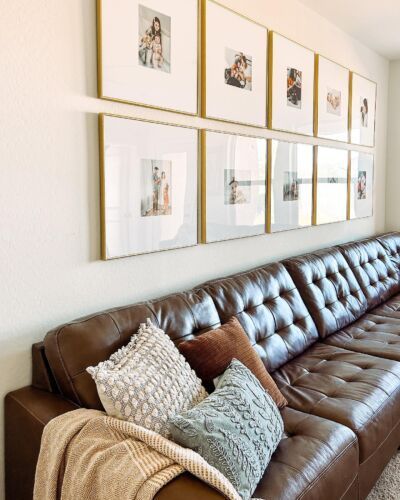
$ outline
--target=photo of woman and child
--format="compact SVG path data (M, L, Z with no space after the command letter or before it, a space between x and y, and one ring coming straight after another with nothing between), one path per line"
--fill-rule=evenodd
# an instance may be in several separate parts
M327 92L327 112L334 115L341 116L341 92L337 90L328 87Z
M365 200L367 196L367 172L365 171L359 171L358 175L357 188L357 196L358 200Z
M139 60L139 64L146 67L170 73L170 56L171 34L171 18L141 5L139 5L139 48L138 52Z
M238 52L228 48L225 48L225 57L228 67L225 68L224 76L226 84L232 86L250 91L252 91L252 57L244 54L243 52Z
M360 110L361 116L361 125L362 127L367 128L368 126L368 102L367 98L361 98L361 106Z
M302 102L302 71L292 68L287 68L287 102L288 106L297 108L301 110Z

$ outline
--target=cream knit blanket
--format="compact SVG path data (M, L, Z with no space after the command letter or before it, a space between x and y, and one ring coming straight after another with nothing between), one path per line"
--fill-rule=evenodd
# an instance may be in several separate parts
M50 421L44 430L36 473L34 493L34 500L115 500L135 499L144 500L152 499L161 488L182 472L187 471L221 492L227 499L240 500L239 496L229 481L216 469L208 464L200 455L189 449L184 448L153 432L128 422L109 417L100 411L80 409L60 416Z

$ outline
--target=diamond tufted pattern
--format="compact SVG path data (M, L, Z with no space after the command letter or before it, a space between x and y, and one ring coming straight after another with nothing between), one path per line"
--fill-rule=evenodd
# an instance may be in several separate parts
M87 408L102 409L102 405L98 396L95 384L85 369L89 366L94 366L107 359L117 350L128 343L132 335L136 333L141 323L145 323L147 318L151 319L153 323L166 332L175 343L187 338L220 325L219 318L212 300L204 291L199 290L176 294L160 299L108 311L74 321L58 328L48 333L45 339L46 355L60 390L63 395L72 401Z
M373 311L362 318L343 330L331 336L325 340L326 344L344 348L349 350L368 354L392 360L400 361L400 312L397 319L379 315Z
M319 335L323 338L347 326L362 316L367 307L367 301L354 275L345 259L337 248L332 248L282 261L292 277L318 329Z
M304 354L291 361L274 373L273 377L291 408L338 422L352 429L358 437L360 452L360 463L362 463L375 452L387 436L387 429L391 429L400 421L400 363L350 351L324 344L317 343Z
M222 323L226 322L233 316L237 317L267 368L270 372L280 367L287 361L300 354L318 339L318 334L314 323L292 279L283 265L278 263L270 265L230 277L212 281L201 286L212 297Z
M382 245L375 239L371 239L340 246L340 250L347 261L355 276L367 300L369 310L382 303L400 291L400 286L399 271L389 257Z
M390 259L395 266L400 269L400 233L389 233L376 238L386 251Z

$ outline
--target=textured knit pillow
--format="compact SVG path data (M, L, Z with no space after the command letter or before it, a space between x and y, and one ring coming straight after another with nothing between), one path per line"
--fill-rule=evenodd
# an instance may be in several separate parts
M279 390L271 376L268 373L258 354L252 346L244 330L236 317L232 317L228 322L223 325L218 329L210 331L191 340L183 342L177 346L195 372L201 378L206 389L210 392L214 389L214 385L213 381L223 373L234 358L238 360L242 363L258 378L265 390L267 390L274 400L280 409L288 403Z
M164 436L168 436L168 425L167 420L174 415L191 408L208 396L199 379L166 333L154 326L149 319L146 324L141 325L137 334L132 336L130 343L112 355L109 360L86 369L95 381L100 399L107 413L111 416L132 422L138 425L154 431Z
M255 376L239 361L233 360L221 378L215 391L194 408L170 419L170 431L173 439L182 446L190 448L197 452L211 465L220 471L232 484L243 499L249 499L260 481L270 460L282 437L284 426L279 410L271 397L263 388Z

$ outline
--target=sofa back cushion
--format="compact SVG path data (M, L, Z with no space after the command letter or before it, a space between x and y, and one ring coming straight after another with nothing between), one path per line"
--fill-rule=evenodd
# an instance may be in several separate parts
M381 304L400 291L399 270L393 263L384 248L377 239L370 239L339 246L341 251L353 272L367 300L369 310Z
M212 281L201 286L213 299L222 323L226 323L232 316L236 316L269 372L274 371L291 359L303 352L319 338L316 327L292 279L282 264L277 263L225 278Z
M211 298L202 290L171 295L162 299L107 311L63 325L48 333L44 341L47 360L61 393L67 398L81 406L96 409L103 409L94 382L85 369L89 366L94 366L107 359L117 350L128 343L132 335L137 332L141 323L145 323L148 318L156 325L167 333L175 343L192 338L198 334L220 326L218 314Z
M377 239L381 245L382 245L390 259L393 264L400 270L400 232L393 232L377 237Z
M302 256L289 259L283 262L297 287L318 329L319 335L324 338L347 326L363 315L367 308L367 301L352 271L343 256L337 248L331 248Z

